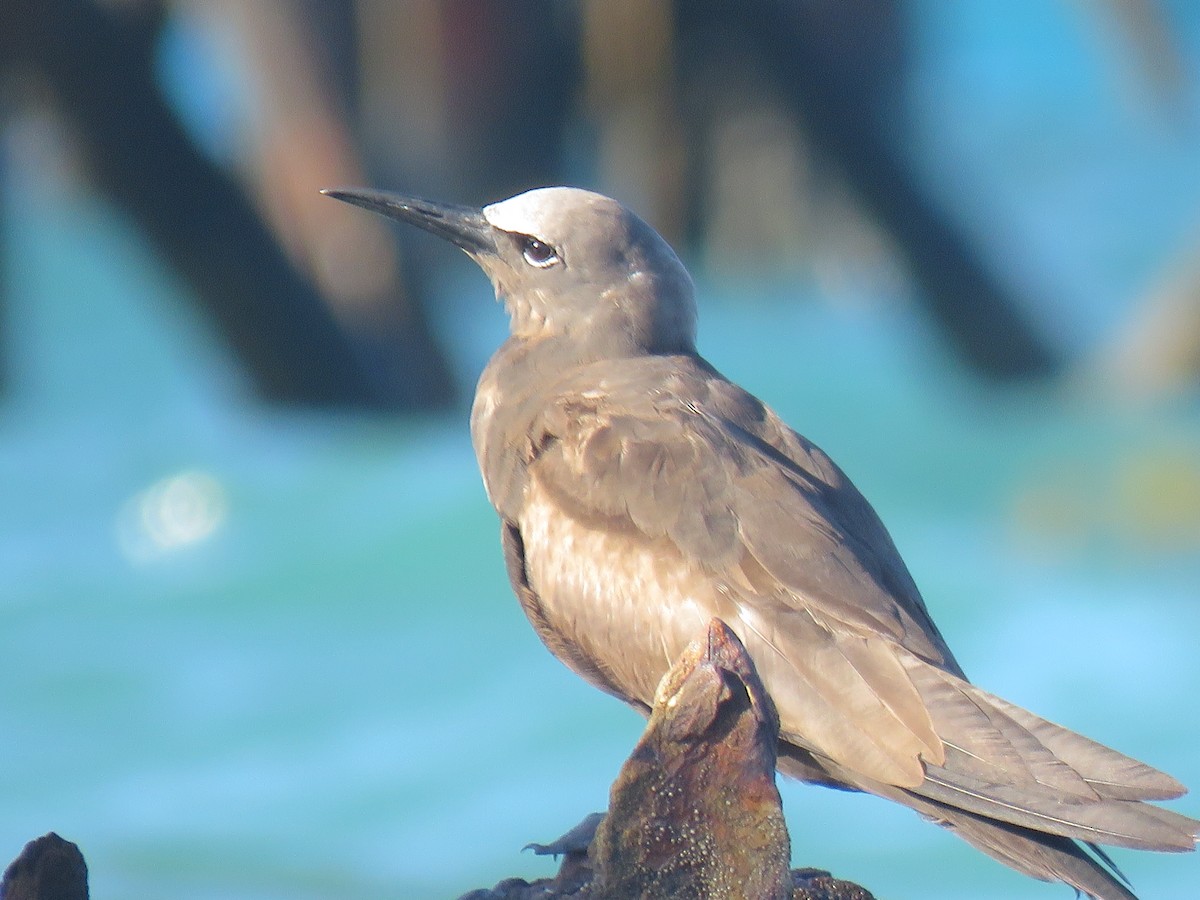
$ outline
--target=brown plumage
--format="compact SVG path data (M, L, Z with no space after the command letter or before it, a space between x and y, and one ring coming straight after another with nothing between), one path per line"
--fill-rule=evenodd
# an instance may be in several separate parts
M1200 822L1146 803L1184 794L1177 780L972 686L952 655L880 519L830 458L703 360L694 348L695 311L690 278L668 246L642 221L609 198L574 189L549 187L477 211L368 191L331 191L334 196L418 225L461 245L488 274L511 315L512 332L480 379L472 415L472 435L489 498L499 513L508 572L523 609L549 649L583 678L645 712L663 673L713 616L724 620L744 642L781 715L780 770L800 779L878 794L913 808L1001 861L1037 879L1059 880L1102 900L1134 897L1098 844L1166 851L1193 850Z

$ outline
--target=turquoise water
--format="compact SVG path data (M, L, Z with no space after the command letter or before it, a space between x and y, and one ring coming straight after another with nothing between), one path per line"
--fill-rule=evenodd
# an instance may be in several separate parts
M556 835L605 802L608 784L642 728L636 715L574 678L538 644L506 586L495 530L469 447L464 411L418 422L277 412L249 400L222 350L182 302L176 287L110 212L36 182L9 195L11 393L0 410L0 798L0 858L51 828L82 845L91 869L95 898L444 898L515 875L538 878L554 868L518 848ZM882 512L964 667L984 686L1200 785L1195 745L1200 621L1200 420L1195 397L1152 409L1117 408L1078 392L994 391L965 380L916 318L870 305L838 309L796 301L794 287L705 285L701 344L714 363L763 397L840 461ZM796 864L825 866L890 898L1029 898L1070 895L1015 876L914 815L870 798L784 785ZM468 385L505 325L484 284L462 261L450 274L442 325ZM1192 898L1200 872L1197 858L1116 854L1146 898ZM1194 796L1175 807L1200 815Z

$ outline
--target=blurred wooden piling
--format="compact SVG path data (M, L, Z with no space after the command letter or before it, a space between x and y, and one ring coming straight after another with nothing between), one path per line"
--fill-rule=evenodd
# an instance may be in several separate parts
M121 210L180 278L243 367L257 393L266 400L316 407L412 411L443 408L453 395L448 365L432 336L422 307L405 294L391 264L355 265L369 242L345 236L346 229L374 229L387 241L383 227L357 223L318 196L318 189L341 180L360 181L359 168L344 125L331 106L310 98L276 103L271 121L261 123L267 146L295 149L291 154L276 149L269 167L278 185L257 204L234 175L203 152L175 113L156 73L156 59L167 12L163 4L98 4L81 0L16 0L0 9L0 72L37 73L36 84L54 98L56 108L71 127L95 188ZM304 40L286 41L248 15L242 25L249 37L269 30L283 48L269 55L278 72L276 84L322 83L317 54L303 54ZM384 280L378 284L324 285L325 294L298 263L314 256L313 266L329 277L340 252L342 276L366 270ZM258 209L263 204L289 223L293 246L321 231L338 246L296 248L291 257ZM304 107L289 127L270 127L294 106ZM287 21L288 8L279 10L274 22ZM291 21L301 33L304 20L296 14ZM261 15L268 5L252 4Z

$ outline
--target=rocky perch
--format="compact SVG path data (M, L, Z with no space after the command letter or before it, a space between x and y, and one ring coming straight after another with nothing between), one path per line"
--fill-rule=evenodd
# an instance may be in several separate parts
M714 900L874 900L868 890L815 869L789 870L790 845L775 779L779 717L739 639L722 621L713 619L705 637L690 646L660 683L646 730L612 786L608 814L594 814L550 845L530 845L536 852L564 857L557 876L532 883L515 878L464 895L460 900L517 900L651 898L700 898Z

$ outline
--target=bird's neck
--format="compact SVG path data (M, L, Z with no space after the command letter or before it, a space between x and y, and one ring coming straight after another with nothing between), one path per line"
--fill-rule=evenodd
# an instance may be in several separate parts
M503 517L510 499L518 497L524 485L509 483L525 467L512 465L513 455L531 452L523 444L528 442L531 426L557 394L559 386L567 382L581 369L606 360L619 365L621 359L645 358L657 355L641 351L614 354L609 349L589 346L586 342L564 341L553 338L509 337L491 359L478 381L471 414L472 441L490 500Z
M470 421L472 442L489 500L504 519L512 518L523 489L524 467L513 459L523 453L522 444L536 411L538 386L550 379L546 349L541 342L511 336L493 356L482 373L475 392ZM563 365L559 363L557 370L562 371Z

